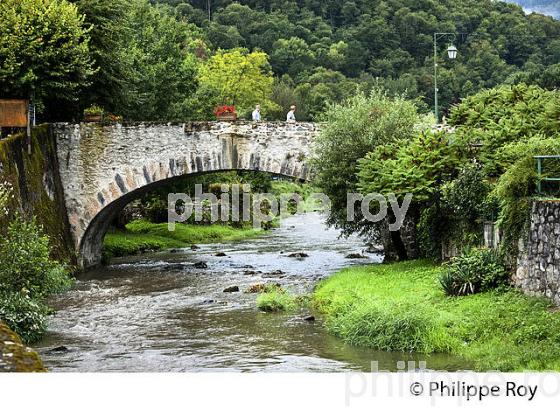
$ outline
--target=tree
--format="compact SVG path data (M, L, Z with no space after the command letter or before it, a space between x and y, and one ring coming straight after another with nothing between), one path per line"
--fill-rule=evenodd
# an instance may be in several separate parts
M357 90L357 83L348 79L341 73L336 71L328 70L322 67L318 67L314 71L306 80L296 87L296 91L300 97L302 106L309 114L310 118L315 119L319 118L329 104L338 103L355 94Z
M79 12L85 15L85 24L88 28L91 39L89 43L90 55L94 62L96 70L90 81L91 85L83 90L81 98L81 108L96 104L113 113L119 113L126 102L129 84L134 81L134 69L131 54L127 52L130 38L128 18L130 14L130 3L126 0L76 0L76 4Z
M220 50L205 63L200 69L199 80L202 88L213 90L219 99L219 103L235 105L238 111L243 114L247 113L257 104L261 104L264 111L274 108L274 104L271 100L272 89L274 80L267 56L264 52L258 51L250 52L246 49L239 48L227 51Z
M446 133L436 133L427 131L417 134L412 140L402 140L390 145L380 145L358 162L358 185L360 192L365 194L374 192L386 195L393 193L399 198L403 198L408 193L413 194L413 201L417 203L429 202L433 201L443 183L452 179L461 164L460 153L450 142Z
M315 55L310 49L308 45L303 39L296 37L292 37L289 39L281 39L274 43L274 50L271 56L271 61L276 73L280 74L289 74L292 78L296 78L311 69L315 59Z
M25 98L33 96L39 110L44 110L44 100L75 100L80 89L88 84L89 79L94 72L88 47L89 43L89 32L84 27L84 17L79 14L76 6L62 0L3 0L0 4L0 88L2 96Z
M177 120L189 118L191 106L185 102L194 94L197 84L196 79L198 64L195 54L191 50L198 33L195 27L184 22L178 21L166 8L150 6L145 0L133 0L129 20L129 28L132 34L127 47L127 52L132 60L134 72L127 87L124 105L120 111L128 118L139 120Z
M560 93L556 91L548 91L536 86L528 86L524 84L511 86L506 85L483 91L465 99L458 105L452 109L449 120L451 124L457 127L457 139L468 145L480 145L476 153L477 158L483 164L485 172L491 176L499 176L509 164L500 156L500 149L508 144L529 139L534 136L547 137L557 137L559 133L560 117Z
M391 97L383 90L375 88L369 96L360 93L342 103L329 106L323 118L326 122L316 140L314 149L316 157L314 164L316 185L332 200L332 211L328 218L328 223L343 229L347 233L359 232L380 239L380 227L368 223L359 217L354 221L347 221L347 193L357 192L358 187L357 166L359 160L378 147L410 139L415 135L415 126L420 120L415 104L400 96Z

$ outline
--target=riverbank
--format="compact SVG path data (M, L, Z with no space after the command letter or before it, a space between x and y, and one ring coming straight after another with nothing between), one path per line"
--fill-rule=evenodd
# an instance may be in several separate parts
M103 255L104 261L114 257L133 255L149 251L156 251L173 248L184 248L195 244L234 241L250 238L261 234L265 231L250 228L234 228L227 226L215 224L211 225L195 225L175 224L175 231L169 231L167 223L157 224L142 220L127 223L125 231L115 231L107 234L104 241Z
M443 268L427 261L413 261L384 265L376 265L344 269L319 284L313 296L313 302L316 308L325 315L327 330L350 344L384 350L403 351L414 351L428 353L445 352L460 356L470 362L477 371L560 370L560 312L544 299L525 296L516 290L495 291L469 296L452 298L445 296L439 283L439 277Z

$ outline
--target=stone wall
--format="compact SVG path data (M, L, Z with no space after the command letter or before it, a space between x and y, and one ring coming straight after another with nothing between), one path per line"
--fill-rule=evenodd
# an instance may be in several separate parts
M17 211L27 218L34 216L50 239L52 256L73 265L76 263L74 243L70 235L62 185L58 170L58 161L56 141L47 124L33 128L31 141L31 151L28 150L27 137L23 134L0 140L0 182L7 181L12 185L14 197L9 205L13 217ZM0 235L6 230L6 226L0 223Z
M556 304L560 304L560 201L534 201L532 208L530 227L527 237L520 240L516 272L513 278L515 284L528 294L536 296L544 296L553 300Z

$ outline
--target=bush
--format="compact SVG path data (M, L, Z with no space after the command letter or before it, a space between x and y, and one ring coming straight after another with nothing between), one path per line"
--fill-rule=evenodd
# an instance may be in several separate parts
M66 288L71 284L70 278L62 265L49 257L49 239L41 232L34 219L26 221L18 217L9 225L7 235L0 240L0 293L24 293L32 299L41 300L50 295Z
M0 318L8 327L19 335L24 343L30 343L38 341L46 329L46 317L50 310L42 303L31 298L27 295L14 293L0 294Z
M18 216L15 220L10 223L5 237L0 239L0 321L4 321L13 330L20 335L23 341L27 343L39 340L46 328L46 316L50 312L44 302L47 297L70 286L71 280L63 265L50 259L48 237L42 234L34 219L27 221Z
M458 257L453 260L447 270L439 279L445 293L449 296L462 296L481 292L496 288L507 283L508 279L508 274L496 250L471 248L466 250Z
M274 312L291 310L296 307L295 298L287 293L282 289L276 286L267 286L264 293L258 296L256 302L259 309L266 312Z

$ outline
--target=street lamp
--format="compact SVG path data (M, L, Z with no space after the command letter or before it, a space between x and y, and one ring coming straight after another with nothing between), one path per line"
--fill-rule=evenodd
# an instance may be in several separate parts
M456 33L434 33L434 98L435 112L436 124L439 124L439 107L438 94L437 71L438 65L437 61L438 51L437 43L438 39L442 38L446 38L450 37L454 39L456 38ZM454 60L457 58L458 50L452 43L447 49L449 59Z
M454 45L450 45L447 50L449 59L453 60L456 59L458 50L457 49Z

